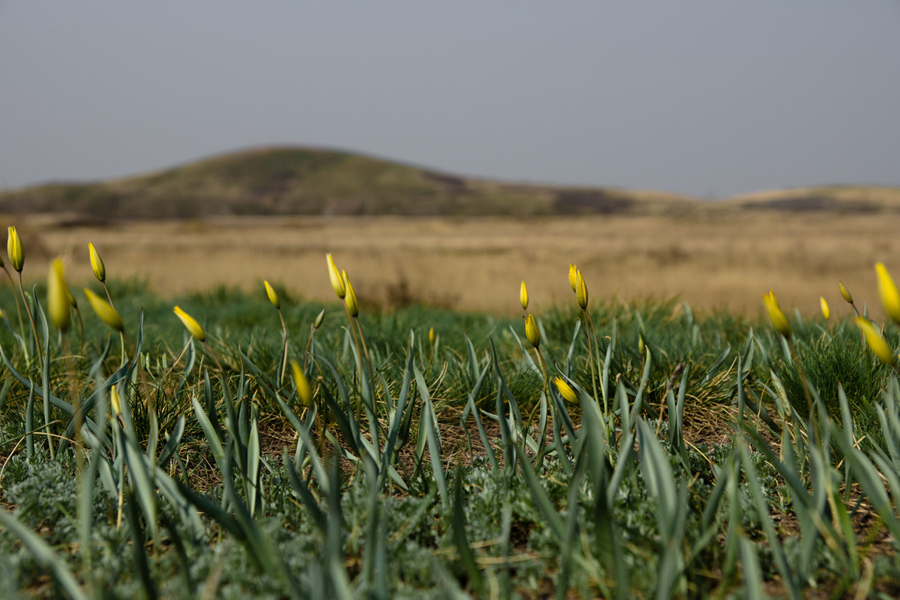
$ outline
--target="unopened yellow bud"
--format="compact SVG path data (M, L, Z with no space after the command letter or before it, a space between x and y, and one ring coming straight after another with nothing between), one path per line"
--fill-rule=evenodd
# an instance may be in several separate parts
M16 272L22 272L24 264L24 249L20 238L14 226L8 226L8 240L7 249L10 262Z
M830 318L830 309L828 303L824 297L820 297L820 306L823 317L827 320Z
M113 385L110 389L110 400L111 408L113 413L117 418L121 413L121 401L117 386Z
M291 362L293 376L299 399L302 405L308 407L312 407L313 403L313 393L310 384L301 367L297 361L292 359Z
M111 328L120 332L124 332L124 324L122 319L118 312L108 303L88 288L84 288L84 292L91 306L99 318Z
M541 339L540 333L535 320L532 314L528 314L525 323L525 329L526 337L535 349L539 347Z
M882 304L885 310L894 322L900 324L900 293L886 268L883 263L876 263L876 269L878 280L878 288Z
M764 304L767 310L770 320L778 333L787 338L791 337L791 327L780 306L772 290L768 294L764 294L763 298Z
M99 254L92 243L89 243L90 262L94 275L101 283L105 281L106 275L105 266Z
M316 318L314 322L314 329L316 330L321 327L322 324L324 320L325 314L325 309L323 308L319 313Z
M861 317L856 317L856 323L864 335L867 344L876 356L884 363L889 366L893 366L896 362L896 358L887 342L885 341L880 332L868 319Z
M569 277L569 282L573 292L577 292L576 286L577 282L577 276L578 270L575 264L570 264L569 272L568 279Z
M175 314L182 322L190 334L200 342L204 342L206 338L206 334L198 322L184 311L178 306L175 306L173 310Z
M576 277L576 286L575 284L576 299L579 306L584 310L586 310L588 305L588 291L581 272L577 270Z
M435 332L433 327L432 326L429 330L428 337L430 345L434 346L436 338L435 333Z
M565 380L560 377L554 378L554 383L562 397L570 403L578 403L578 399L577 395L570 385Z
M340 299L344 299L346 294L345 286L340 272L337 268L331 254L329 252L326 256L328 267L330 282L332 287L336 294Z
M528 304L528 294L526 286L524 279L521 283L520 292L520 302L523 309L527 310Z
M850 304L853 304L854 300L848 289L846 288L842 282L838 282L839 286L840 292L845 301Z
M55 259L51 265L48 280L48 311L51 322L61 331L67 331L71 323L70 303L68 299L68 288L65 279L63 262L59 259Z
M263 281L268 298L273 305L276 309L280 310L280 302L277 294L275 290L267 281Z
M353 318L358 317L359 309L356 296L352 286L347 276L346 271L342 271L342 280L345 291L345 296L344 298L348 311Z
M642 357L643 356L645 351L645 343L641 333L639 333L638 342L638 347L639 353Z

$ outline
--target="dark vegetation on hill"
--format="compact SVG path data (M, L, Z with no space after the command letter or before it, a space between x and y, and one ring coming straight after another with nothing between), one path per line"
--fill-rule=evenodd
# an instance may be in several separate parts
M807 188L764 193L713 203L664 192L509 183L467 178L347 152L302 148L263 148L224 155L149 174L113 180L87 183L52 183L0 193L0 213L70 213L101 219L188 219L210 216L344 215L351 216L386 215L419 216L533 216L599 214L674 215L744 208L798 212L817 211L849 212L895 210L900 206L900 188L854 187L847 186Z

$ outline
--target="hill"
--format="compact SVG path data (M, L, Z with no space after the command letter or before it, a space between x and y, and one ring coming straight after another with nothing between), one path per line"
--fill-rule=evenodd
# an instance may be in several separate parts
M71 213L100 218L134 218L185 219L205 216L250 215L302 215L521 216L588 213L593 214L676 210L691 200L673 194L609 189L517 184L465 178L352 153L301 148L265 148L224 155L145 175L94 183L53 183L0 193L0 213Z
M262 148L214 157L153 173L113 180L87 183L52 183L0 193L0 213L66 213L101 219L189 219L207 216L277 215L530 216L598 214L673 215L751 209L805 211L874 212L900 209L900 188L852 187L807 188L760 193L715 203L663 192L511 183L461 177L353 153L305 148Z

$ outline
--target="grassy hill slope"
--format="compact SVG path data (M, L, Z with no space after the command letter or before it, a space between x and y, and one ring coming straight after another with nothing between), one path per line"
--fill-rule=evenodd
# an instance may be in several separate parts
M0 213L69 213L98 218L190 219L205 216L250 215L313 215L512 216L608 214L672 215L752 209L802 211L876 212L900 210L900 189L857 186L807 188L764 192L714 203L663 192L506 183L461 177L352 153L304 148L264 148L228 154L145 175L92 183L53 183L0 193Z
M357 154L300 148L266 148L229 154L146 175L93 183L55 183L0 193L0 213L69 212L104 218L192 218L202 216L239 215L420 215L473 216L483 215L517 216L669 210L692 201L672 194L604 189L515 184L463 178Z

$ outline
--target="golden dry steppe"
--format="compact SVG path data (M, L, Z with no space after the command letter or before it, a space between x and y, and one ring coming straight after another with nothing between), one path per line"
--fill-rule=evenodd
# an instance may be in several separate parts
M759 313L762 293L773 287L785 308L813 314L822 295L835 307L842 307L837 284L839 280L877 312L874 263L882 260L894 273L900 273L900 214L785 213L778 211L725 211L687 217L590 215L576 217L480 218L420 217L221 217L183 221L121 221L98 224L50 214L4 216L4 223L16 225L26 248L26 275L41 279L53 257L63 256L72 285L91 281L87 242L92 242L103 255L110 278L140 278L162 297L200 291L222 284L262 292L263 278L298 296L326 302L334 299L325 270L325 253L329 251L350 275L362 303L389 307L417 301L457 309L517 314L519 281L526 279L534 306L543 307L572 301L567 276L570 261L584 272L592 299L631 300L681 298L696 311L724 309L751 316Z

